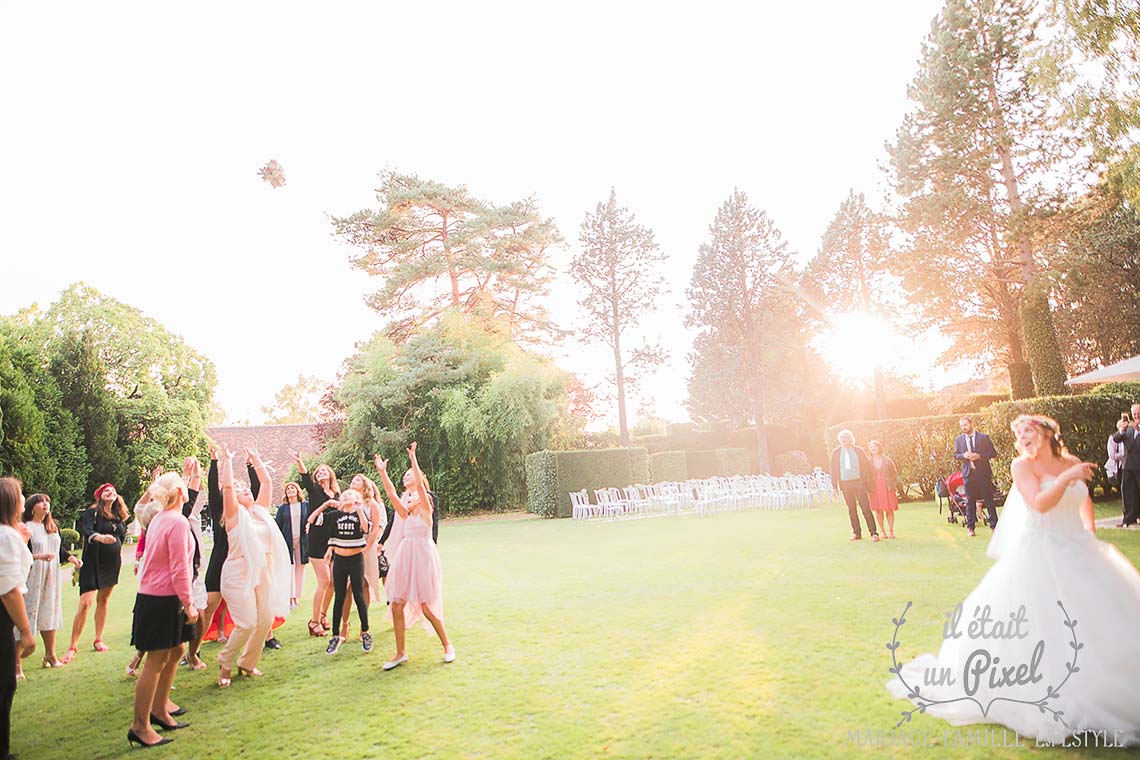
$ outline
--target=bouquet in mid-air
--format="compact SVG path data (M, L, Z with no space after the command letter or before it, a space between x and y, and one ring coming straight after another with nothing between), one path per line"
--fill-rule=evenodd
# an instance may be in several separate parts
M261 178L275 188L283 186L286 182L283 168L275 159L270 161L261 168L259 172Z

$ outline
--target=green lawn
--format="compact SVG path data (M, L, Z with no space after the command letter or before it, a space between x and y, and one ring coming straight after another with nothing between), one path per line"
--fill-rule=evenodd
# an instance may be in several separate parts
M308 639L302 607L279 633L285 649L265 655L263 680L238 679L228 691L215 688L215 670L179 673L175 695L192 727L174 734L176 742L151 754L168 758L361 757L518 758L621 757L690 758L915 756L917 748L862 748L849 745L849 732L890 730L905 704L886 693L892 620L909 600L915 602L899 654L906 659L939 645L941 616L971 589L991 562L984 556L988 530L971 540L928 504L906 504L899 513L896 541L849 543L845 510L832 506L812 510L588 523L524 519L442 525L446 618L460 659L445 667L437 641L418 628L409 635L410 663L388 674L379 669L393 649L388 625L374 624L378 648L367 656L352 642L333 658L324 655L324 640ZM91 622L76 662L60 671L38 669L40 650L27 662L28 679L17 691L13 717L13 750L22 758L126 757L133 682L124 677L134 580L127 569L113 600L107 655L91 652ZM1022 757L1027 750L938 747L941 756ZM1140 532L1102 531L1135 562L1140 562ZM921 715L910 725L940 742L945 724ZM65 588L66 620L76 606L74 588ZM207 645L205 656L212 666L218 645ZM1097 516L1119 514L1110 503Z

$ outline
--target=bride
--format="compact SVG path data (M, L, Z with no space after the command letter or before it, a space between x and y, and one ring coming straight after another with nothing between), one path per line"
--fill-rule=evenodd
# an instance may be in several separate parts
M947 614L939 656L925 655L894 669L888 688L896 697L912 699L916 708L954 724L998 723L1041 742L1056 743L1086 732L1104 733L1110 743L1140 745L1140 659L1134 651L1133 638L1140 629L1140 574L1116 548L1097 539L1087 485L1095 466L1072 457L1063 447L1056 421L1040 415L1022 415L1012 423L1020 455L1010 466L1014 484L987 553L997 561L959 608Z

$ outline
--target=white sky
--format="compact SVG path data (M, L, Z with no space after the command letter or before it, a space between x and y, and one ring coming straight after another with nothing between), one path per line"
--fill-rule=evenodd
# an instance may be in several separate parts
M940 0L822 1L807 3L551 3L17 2L0 1L0 262L0 314L37 302L46 307L70 282L83 281L155 317L217 363L219 400L232 418L257 420L277 389L304 373L332 379L341 363L381 322L361 301L377 284L348 266L350 250L332 238L328 216L373 206L377 172L385 166L468 187L478 196L503 204L533 193L569 242L555 261L562 273L575 250L582 216L614 188L668 253L671 293L647 322L673 349L673 363L644 386L661 416L683 420L689 341L681 327L683 295L698 248L718 207L737 185L771 215L800 256L808 258L849 187L865 192L873 203L882 193L884 150L907 106L905 91ZM606 352L567 345L559 362L597 381L606 374ZM551 303L557 319L572 327L576 292L563 273ZM256 172L271 157L283 164L288 184L273 190Z

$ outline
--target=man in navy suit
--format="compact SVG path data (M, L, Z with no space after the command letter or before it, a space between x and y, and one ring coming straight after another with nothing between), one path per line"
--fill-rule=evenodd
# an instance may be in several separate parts
M1123 521L1118 527L1130 527L1140 521L1140 431L1136 428L1140 421L1140 404L1133 404L1131 408L1132 417L1130 421L1122 420L1118 423L1118 431L1113 437L1114 443L1124 443L1126 455L1121 471L1121 489L1124 512Z
M967 511L967 520L968 534L974 537L978 502L984 503L987 513L989 527L996 528L997 516L994 500L995 489L990 461L998 456L989 436L976 430L973 420L968 417L961 417L960 422L961 434L956 438L954 458L962 463L962 472L965 484L968 504Z

